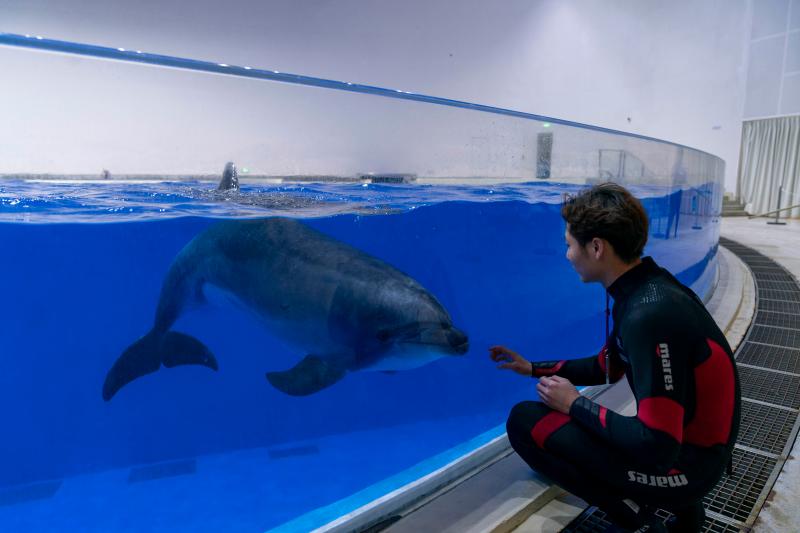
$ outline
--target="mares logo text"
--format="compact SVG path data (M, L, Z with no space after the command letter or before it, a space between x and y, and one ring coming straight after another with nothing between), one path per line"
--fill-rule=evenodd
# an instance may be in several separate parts
M669 391L673 390L673 380L669 349L667 343L662 343L657 346L656 352L661 361L664 379L665 390Z
M649 486L666 488L667 487L671 488L684 486L688 484L688 481L685 474L679 474L663 476L648 475L646 474L633 471L628 471L628 476L630 481Z

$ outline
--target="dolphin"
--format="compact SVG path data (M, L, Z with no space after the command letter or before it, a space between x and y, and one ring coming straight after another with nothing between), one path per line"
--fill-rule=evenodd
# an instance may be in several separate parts
M217 223L197 235L177 255L164 279L152 329L123 352L106 375L102 396L107 402L125 385L164 366L201 365L218 371L217 359L199 339L170 329L181 315L195 306L224 299L255 313L263 325L280 338L305 350L306 356L291 369L266 373L269 383L282 392L294 396L311 395L339 381L347 372L368 370L390 372L418 367L440 357L467 353L469 337L454 326L449 315L440 302L414 279L376 258L313 229L295 219L277 217L257 220L228 220Z
M232 162L227 162L224 168L222 177L217 189L218 191L239 190L239 183L237 170L235 164Z

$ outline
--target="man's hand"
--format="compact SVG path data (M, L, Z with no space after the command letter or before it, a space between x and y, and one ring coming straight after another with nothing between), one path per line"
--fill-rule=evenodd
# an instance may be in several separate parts
M529 377L532 375L532 366L530 362L517 353L503 346L494 346L489 349L490 358L495 362L503 362L496 368L503 369L508 369Z
M558 376L546 377L541 378L536 388L541 399L546 405L555 410L565 414L569 414L572 403L581 395L569 380Z

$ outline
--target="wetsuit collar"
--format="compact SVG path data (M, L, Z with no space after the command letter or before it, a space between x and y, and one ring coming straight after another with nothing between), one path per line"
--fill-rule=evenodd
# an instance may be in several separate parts
M659 272L660 268L651 257L647 256L642 258L641 263L632 268L623 274L609 286L608 291L615 302L619 301L629 295L642 283Z

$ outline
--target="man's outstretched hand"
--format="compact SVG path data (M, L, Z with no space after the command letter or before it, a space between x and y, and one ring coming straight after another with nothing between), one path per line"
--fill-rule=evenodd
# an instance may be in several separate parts
M569 414L572 403L581 395L570 381L562 377L556 376L543 376L540 380L536 387L540 398L548 407L565 414Z
M530 362L517 353L503 346L494 346L489 349L490 358L497 363L501 363L496 368L512 370L516 373L530 377L532 374L532 366Z

